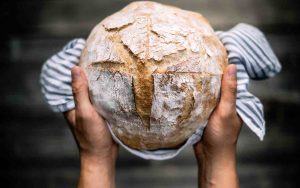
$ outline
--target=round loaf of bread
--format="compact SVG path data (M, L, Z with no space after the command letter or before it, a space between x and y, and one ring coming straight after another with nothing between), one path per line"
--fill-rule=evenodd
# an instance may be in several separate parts
M96 109L110 125L112 131L118 139L131 148L149 150L180 147L199 127L204 127L219 98L222 73L227 64L227 55L224 47L217 37L206 19L201 14L153 2L142 1L130 4L118 12L106 18L95 27L88 38L80 60L80 65L84 70L88 78L90 97Z

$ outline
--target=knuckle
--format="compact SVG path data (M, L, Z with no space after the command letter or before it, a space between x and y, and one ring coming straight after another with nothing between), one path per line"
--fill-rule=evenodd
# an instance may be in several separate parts
M237 84L235 81L233 84L232 82L228 88L229 92L233 94L235 94L237 89Z
M92 109L84 109L86 110L81 110L80 113L77 114L77 118L80 120L85 121L85 120L89 120L93 119L95 115Z
M230 120L233 118L233 114L234 114L233 110L229 109L226 110L222 109L218 111L218 115L220 119L225 121Z
M219 115L220 119L221 119L225 120L229 118L230 114L228 111L222 110L220 112L219 110Z
M77 94L82 90L83 84L79 83L73 83L72 86L72 90L73 94Z
M76 119L81 121L85 119L85 117L82 113L78 113L76 116Z
M78 119L76 120L85 121L91 118L89 114L84 112L80 113L78 113L76 118Z

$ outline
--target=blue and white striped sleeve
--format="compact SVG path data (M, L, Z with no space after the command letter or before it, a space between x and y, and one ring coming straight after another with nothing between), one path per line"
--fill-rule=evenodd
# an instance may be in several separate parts
M85 39L74 39L67 44L61 51L54 55L45 62L42 68L40 78L41 88L45 98L52 110L56 112L63 112L68 111L74 108L75 106L73 98L72 90L71 85L71 71L72 67L78 64L81 53L85 45Z
M230 64L236 64L237 68L237 100L236 105L238 113L248 127L262 140L265 133L265 123L263 110L263 106L258 98L248 91L249 79L259 80L266 79L275 75L280 72L281 66L277 58L264 35L260 30L250 25L241 23L226 32L219 31L217 34L227 50Z

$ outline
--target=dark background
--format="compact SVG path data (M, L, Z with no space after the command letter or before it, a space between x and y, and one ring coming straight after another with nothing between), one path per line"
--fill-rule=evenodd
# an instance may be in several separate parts
M40 91L39 78L41 66L47 58L62 48L64 44L75 37L87 37L92 27L106 17L131 2L127 0L87 0L83 1L63 0L12 0L8 2L1 2L0 16L1 26L0 32L1 41L0 56L1 60L0 77L0 153L0 187L75 187L79 172L78 152L70 131L61 115L52 112L46 104ZM267 122L267 127L265 139L262 143L247 127L243 127L238 146L238 165L241 187L251 188L256 187L270 188L279 187L300 187L300 178L298 174L300 169L300 135L299 111L300 105L300 10L299 2L293 0L167 0L162 2L186 9L200 12L209 19L215 30L226 30L240 22L244 22L255 25L263 31L266 35L283 66L282 72L276 77L266 81L252 82L251 91L260 97L265 107L265 114ZM117 187L146 188L151 187L160 188L164 187L181 188L196 187L196 165L191 147L172 160L164 161L148 161L140 159L123 150L120 151L117 167Z

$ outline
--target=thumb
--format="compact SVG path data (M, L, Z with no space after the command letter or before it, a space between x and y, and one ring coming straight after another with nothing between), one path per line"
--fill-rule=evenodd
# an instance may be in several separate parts
M84 112L89 110L91 106L92 106L89 98L88 87L88 82L86 77L83 71L80 67L76 66L75 65L72 69L71 73L72 75L72 89L74 97L75 105L76 112Z
M225 112L229 114L231 114L236 107L236 99L237 85L236 66L237 65L232 64L230 65L228 65L224 73L222 78L221 93L221 97L220 101L219 106L223 112Z

